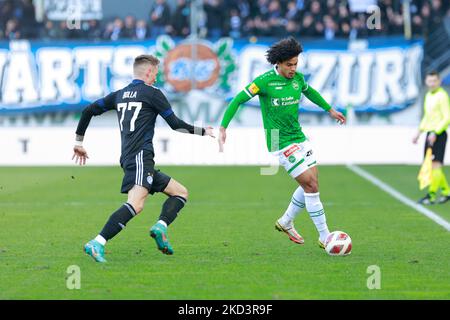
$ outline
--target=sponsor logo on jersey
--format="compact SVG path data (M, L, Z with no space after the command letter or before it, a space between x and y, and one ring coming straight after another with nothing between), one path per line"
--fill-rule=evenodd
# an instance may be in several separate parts
M284 86L287 84L284 82L270 82L269 81L268 86Z
M299 85L297 81L293 81L292 83L292 87L296 90L300 89L299 88Z
M295 144L293 145L285 151L283 153L286 158L288 158L290 156L295 152L301 149L299 147L297 144Z
M271 98L272 105L275 106L286 106L297 105L299 104L299 100L292 96L288 96L288 97L275 98Z
M153 182L153 176L149 174L147 177L147 181L149 185L150 183L150 186Z
M251 94L253 95L257 94L260 90L260 88L254 83L252 83L249 87L248 89Z

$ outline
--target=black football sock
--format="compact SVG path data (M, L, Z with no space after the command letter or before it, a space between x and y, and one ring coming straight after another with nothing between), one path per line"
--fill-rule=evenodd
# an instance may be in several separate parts
M160 220L164 221L167 225L168 227L176 218L178 213L184 206L187 200L180 196L171 196L164 202L161 213L159 219Z
M122 230L126 226L127 222L133 218L136 214L135 210L129 203L125 203L125 204L112 214L100 233L101 236L106 240L110 240Z

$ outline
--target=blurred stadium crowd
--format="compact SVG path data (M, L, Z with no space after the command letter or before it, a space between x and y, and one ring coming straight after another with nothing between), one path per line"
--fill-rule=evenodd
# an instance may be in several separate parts
M403 12L401 0L382 0L374 1L381 9L381 30L371 30L366 27L368 13L352 11L351 0L203 0L203 13L201 35L205 37L214 38L229 36L233 38L261 37L268 36L276 37L290 35L305 37L330 39L339 38L351 39L364 38L373 35L403 35ZM79 29L68 28L66 21L53 21L45 19L41 22L37 22L32 0L0 0L0 39L6 40L19 39L33 39L37 38L45 40L62 39L116 40L123 39L136 39L141 40L155 37L162 34L168 34L175 37L183 37L189 35L190 0L174 0L174 6L170 6L165 0L155 0L149 13L147 19L137 19L131 15L105 20L94 20L82 21ZM413 35L426 38L442 21L446 16L450 16L450 2L443 0L411 0L410 9Z

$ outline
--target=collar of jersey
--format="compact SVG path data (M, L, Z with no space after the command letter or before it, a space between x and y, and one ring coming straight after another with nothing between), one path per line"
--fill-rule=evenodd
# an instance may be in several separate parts
M274 65L273 70L274 68L274 73L275 71L276 75L280 76L280 74L277 69L276 65Z
M438 88L432 91L430 90L429 92L432 94L434 94L438 92L439 90L440 92L441 87L438 87Z
M132 83L130 83L134 85L138 84L142 84L145 82L143 80L137 79L133 79Z
M291 79L285 77L280 74L276 66L277 65L274 65L273 69L275 73L278 77L280 77L286 81L291 81L295 78L291 78Z

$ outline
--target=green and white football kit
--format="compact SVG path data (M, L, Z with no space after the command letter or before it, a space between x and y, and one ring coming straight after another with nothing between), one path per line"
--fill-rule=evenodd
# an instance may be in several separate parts
M266 135L266 142L268 150L279 159L279 162L294 179L307 170L317 165L312 148L299 123L299 103L302 93L311 101L326 111L330 111L331 107L321 96L318 92L308 85L302 73L296 72L293 78L287 78L279 74L276 65L274 68L257 77L254 81L245 87L230 103L224 115L221 126L227 128L231 120L237 111L240 105L248 101L255 96L259 95L263 123ZM293 221L300 211L306 208L319 233L319 245L324 249L324 243L329 232L323 207L318 193L306 193L301 186L298 186L293 195L290 204L282 217L275 223L275 228L286 233L291 241L302 245L304 241L294 228Z
M279 159L279 162L293 178L298 176L305 171L317 164L311 145L304 134L298 120L299 114L299 103L302 93L309 99L327 111L332 107L321 97L319 93L307 84L302 73L297 72L293 78L286 78L279 74L275 66L274 68L257 77L254 81L245 87L231 102L225 114L221 125L226 128L230 122L240 105L248 101L258 94L260 103L264 127L266 135L266 142L268 150Z

